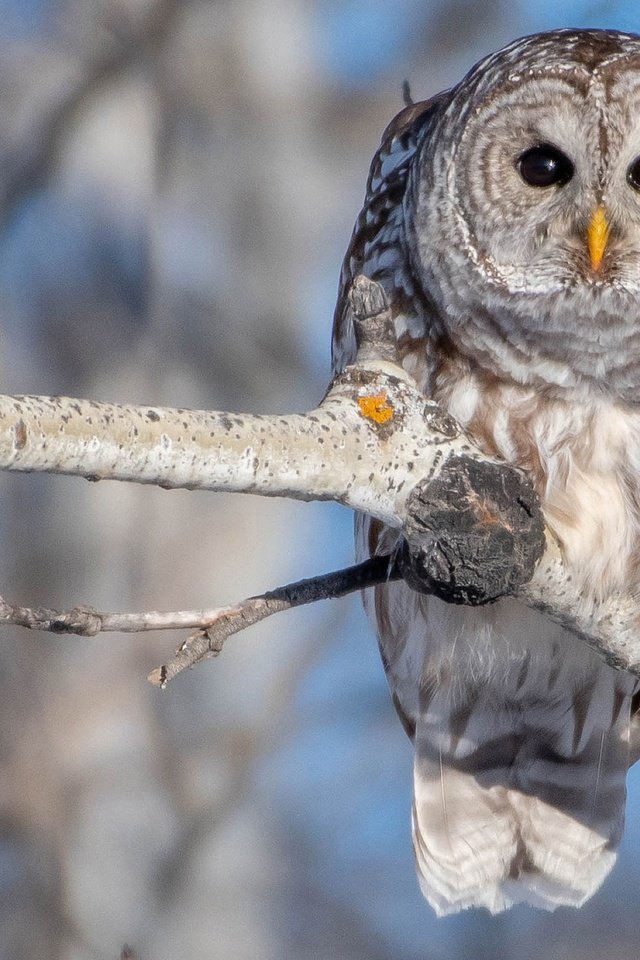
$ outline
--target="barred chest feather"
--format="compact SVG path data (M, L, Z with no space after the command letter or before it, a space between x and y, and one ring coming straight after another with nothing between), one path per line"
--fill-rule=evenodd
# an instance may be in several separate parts
M481 372L455 369L455 359L439 369L432 392L484 451L525 469L534 480L549 526L562 543L566 559L583 590L596 600L621 588L640 587L640 411L605 397L566 400L547 396L537 388L502 383Z

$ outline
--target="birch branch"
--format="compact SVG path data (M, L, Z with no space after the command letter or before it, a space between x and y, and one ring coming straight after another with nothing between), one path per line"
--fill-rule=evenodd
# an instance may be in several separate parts
M173 658L150 673L148 679L154 685L162 688L182 671L198 662L218 655L229 637L276 613L321 600L341 597L351 592L400 578L401 572L391 556L377 556L361 563L338 571L298 581L225 607L195 611L126 613L100 612L91 607L78 606L68 611L59 611L48 608L30 608L11 604L0 598L0 623L22 626L34 630L94 637L103 632L125 632L132 633L171 629L198 629L181 643Z
M538 501L526 476L481 454L448 415L424 397L396 360L390 312L380 286L360 276L353 285L351 304L358 349L357 361L335 379L320 406L306 415L269 416L117 405L65 398L0 397L0 469L55 472L98 480L107 478L176 487L284 496L302 500L334 500L398 529L402 536L397 558L400 572L411 586L453 602L476 604L516 595L577 633L611 664L640 674L640 641L636 600L633 596L615 595L596 605L582 596L564 566L560 547L544 524Z

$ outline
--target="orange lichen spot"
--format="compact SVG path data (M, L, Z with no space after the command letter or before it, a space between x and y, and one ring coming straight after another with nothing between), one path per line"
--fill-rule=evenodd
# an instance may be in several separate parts
M394 411L392 406L389 402L387 394L383 391L376 394L363 396L358 398L358 405L363 416L368 419L376 423L381 424L388 422L393 416Z

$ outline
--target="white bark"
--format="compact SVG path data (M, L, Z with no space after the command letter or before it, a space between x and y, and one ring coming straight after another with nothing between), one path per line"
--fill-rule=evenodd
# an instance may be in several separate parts
M270 416L114 404L60 397L0 396L0 469L27 472L41 471L79 476L91 480L112 479L159 485L166 488L201 489L287 497L303 500L332 500L373 515L394 526L403 525L403 507L416 479L434 472L443 455L469 450L469 443L435 405L427 403L400 368L390 363L371 363L349 369L337 379L320 406L306 415Z

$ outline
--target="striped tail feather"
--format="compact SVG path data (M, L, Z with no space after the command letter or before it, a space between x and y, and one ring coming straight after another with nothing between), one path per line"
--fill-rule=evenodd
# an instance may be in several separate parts
M632 679L595 660L577 690L539 692L505 698L505 690L485 681L481 687L472 683L463 698L445 682L425 696L415 732L413 831L415 855L422 892L438 914L443 915L469 907L484 907L495 913L522 902L553 911L559 905L580 906L598 889L613 865L623 827Z

